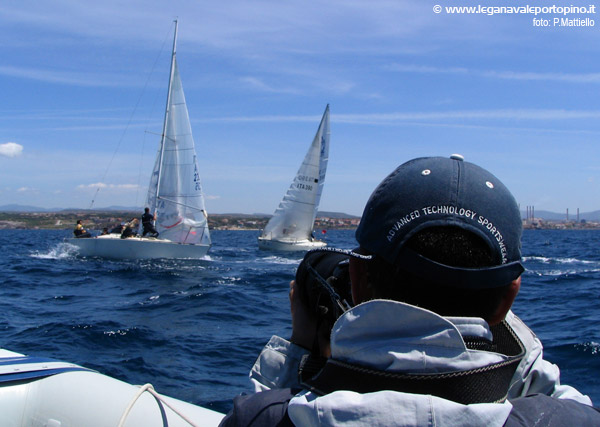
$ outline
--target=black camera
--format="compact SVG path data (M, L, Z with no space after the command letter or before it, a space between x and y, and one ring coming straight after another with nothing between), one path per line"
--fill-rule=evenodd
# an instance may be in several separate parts
M343 252L324 249L316 249L307 253L298 267L295 279L298 287L300 300L317 316L329 320L333 323L342 313L352 307L351 287L349 273L349 256Z

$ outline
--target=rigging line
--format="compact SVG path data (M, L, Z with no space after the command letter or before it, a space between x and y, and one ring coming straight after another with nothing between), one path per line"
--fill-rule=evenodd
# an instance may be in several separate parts
M157 166L156 190L153 189L153 197L158 197L160 194L162 165L164 157L165 140L168 122L171 113L170 104L172 99L173 83L173 77L177 71L176 52L176 48L178 28L177 18L174 22L174 32L172 49L169 75L169 79L165 109L159 153L157 159ZM156 215L158 209L156 204L153 205L154 215Z
M205 212L205 209L203 209L185 204L174 200L163 197L157 197L158 200L162 200L171 203L185 207L196 211ZM190 197L200 197L198 196L187 196Z
M152 132L148 130L149 127L152 122L151 117L156 110L158 103L159 96L163 96L157 91L153 101L152 106L150 112L146 121L146 126L144 131L144 135L142 147L142 151L140 161L140 165L138 175L138 192L141 187L141 181L143 165L144 153L145 146L147 139L146 139L148 134L156 135L162 138L162 133ZM165 34L159 55L163 53L167 40L170 40L171 30L171 26ZM136 207L137 203L138 194L136 192Z
M144 151L146 139L145 133L142 141L142 145L138 175L138 179L136 187L135 205L137 208L138 204L138 200L141 183L142 166L143 166Z
M155 135L161 137L162 137L162 133L153 132L146 129L145 132L146 134L150 134Z
M127 123L118 141L117 146L114 152L100 181L101 184L103 183L107 176L111 166L114 160L127 131L133 120L133 118L137 110L143 96L148 86L150 79L153 74L160 57L163 51L168 37L168 32L164 39L160 50L154 62L146 80L144 86L131 114ZM90 205L90 209L92 209L96 198L102 186L102 185L99 185L95 192ZM138 189L139 187L139 177L138 179ZM136 194L136 204L137 202L137 192ZM170 34L170 28L169 31Z

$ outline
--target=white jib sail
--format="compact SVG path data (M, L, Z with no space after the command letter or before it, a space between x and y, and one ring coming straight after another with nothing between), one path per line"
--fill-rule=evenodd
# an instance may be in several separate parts
M176 61L174 47L173 52L170 84L162 142L158 152L154 169L150 181L147 204L152 212L157 211L156 228L162 238L181 243L194 244L211 244L195 148L185 99Z
M310 239L324 184L328 160L330 134L329 117L329 105L327 105L317 132L309 149L292 183L275 212L263 231L261 237L273 240L281 240L290 241Z

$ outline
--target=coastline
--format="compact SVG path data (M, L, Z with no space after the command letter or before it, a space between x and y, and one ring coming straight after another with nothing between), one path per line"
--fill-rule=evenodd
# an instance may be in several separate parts
M77 211L73 210L60 212L0 212L0 229L40 229L69 230L74 228L77 220L82 220L86 229L99 232L105 227L110 228L130 219L142 215L138 211ZM262 230L271 216L258 214L212 214L208 216L209 230ZM587 230L594 229L600 229L600 222L582 220L578 221L553 221L540 218L523 220L523 229L532 229ZM321 213L315 220L314 229L356 229L361 218L336 213Z
M110 228L129 220L141 216L141 212L133 211L66 211L64 212L0 212L0 229L40 229L69 230L74 228L77 220L81 220L85 228L91 231L100 231L105 227ZM270 218L270 215L220 214L212 214L207 217L210 230L262 230ZM336 217L318 216L314 224L314 229L352 229L357 227L359 218L355 217Z

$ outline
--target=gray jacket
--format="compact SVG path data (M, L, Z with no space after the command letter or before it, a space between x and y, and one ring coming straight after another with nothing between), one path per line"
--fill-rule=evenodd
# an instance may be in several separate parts
M332 359L388 372L421 373L428 374L481 368L503 360L507 357L499 353L467 349L462 336L479 337L491 340L492 334L486 322L478 318L445 318L427 310L394 301L373 300L354 307L338 319L333 328L331 338ZM411 426L434 425L504 425L513 407L509 399L533 393L541 393L560 398L572 399L591 406L591 400L571 387L560 384L558 367L542 359L542 343L511 311L506 319L527 350L511 381L508 400L502 403L482 403L463 405L437 396L389 391L381 391L363 394L347 391L336 391L320 397L307 389L293 397L289 403L288 412L291 421L297 425L402 425ZM289 387L301 387L298 383L298 367L305 350L279 337L272 337L259 356L250 373L250 378L256 391Z

